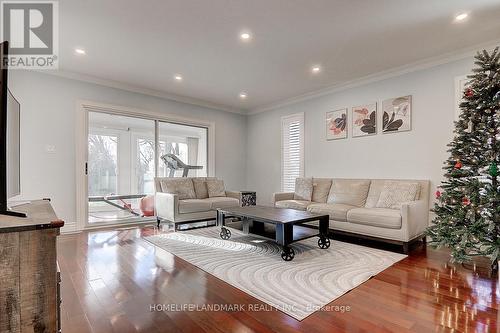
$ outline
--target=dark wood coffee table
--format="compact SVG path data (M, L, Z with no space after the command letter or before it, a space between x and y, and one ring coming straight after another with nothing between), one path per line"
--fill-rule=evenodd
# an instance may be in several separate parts
M275 240L283 249L281 256L283 260L288 261L292 260L295 255L294 249L289 246L291 243L313 237L319 237L318 246L323 249L329 248L330 244L328 237L329 216L291 209L260 206L250 206L246 207L236 207L217 209L217 225L221 227L220 237L226 240L231 237L231 232L225 225L225 219L229 217L236 217L241 219L243 224L243 233L250 234L250 225L252 225L252 233L258 234L264 230L264 223L274 224L276 228L276 233ZM319 229L309 226L305 226L302 224L312 221L319 221Z

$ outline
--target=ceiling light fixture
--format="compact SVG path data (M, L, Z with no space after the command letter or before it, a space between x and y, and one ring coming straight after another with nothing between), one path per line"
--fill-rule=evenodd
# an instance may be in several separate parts
M245 33L241 33L240 38L245 41L249 40L251 37L250 33L246 32Z
M180 81L184 80L182 79L184 78L180 75L176 75L174 76L175 80Z
M465 20L468 16L468 14L466 13L460 13L462 14L458 14L455 18L455 21L460 22Z
M76 54L81 55L86 55L86 51L84 49L80 48L76 48L75 51Z
M243 92L242 91L239 95L240 98L242 99L246 99L247 97L247 93Z
M315 66L313 66L311 70L313 74L316 74L320 72L321 71L321 67L317 65Z

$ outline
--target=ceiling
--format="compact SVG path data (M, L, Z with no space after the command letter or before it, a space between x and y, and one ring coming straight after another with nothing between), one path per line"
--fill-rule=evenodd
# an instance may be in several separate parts
M279 0L60 0L60 70L125 84L143 89L185 97L207 102L237 111L254 110L301 95L408 64L459 50L482 43L500 39L500 0L494 0ZM454 17L461 12L469 12L469 17L461 23L454 22ZM243 31L250 31L252 38L244 43L239 37ZM311 67L318 64L323 68L319 74L311 74ZM76 55L74 50L78 47L85 49L86 55ZM246 99L240 99L239 94L243 91L249 95ZM183 81L174 80L176 74L182 74Z

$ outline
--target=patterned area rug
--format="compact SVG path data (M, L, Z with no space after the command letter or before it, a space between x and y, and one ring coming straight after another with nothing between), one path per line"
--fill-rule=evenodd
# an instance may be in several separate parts
M405 255L333 240L329 249L320 249L317 244L317 237L291 244L296 253L293 261L286 262L282 260L280 247L272 241L255 235L246 235L236 229L231 229L232 237L228 240L222 240L219 236L220 227L210 227L199 229L151 236L144 239L181 258L241 290L299 320L303 319L380 272L406 257Z

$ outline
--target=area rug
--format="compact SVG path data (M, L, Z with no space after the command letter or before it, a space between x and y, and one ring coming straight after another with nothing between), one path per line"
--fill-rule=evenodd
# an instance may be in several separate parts
M199 229L169 233L146 237L147 241L183 259L235 287L299 320L303 319L407 256L405 255L333 240L329 249L319 249L316 237L291 244L295 251L295 258L288 262L281 260L281 248L271 240L254 235L246 235L235 229L231 229L232 236L228 241L219 238L220 227L210 227Z

